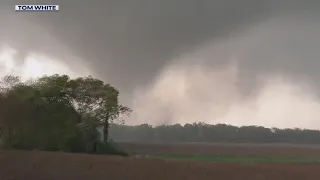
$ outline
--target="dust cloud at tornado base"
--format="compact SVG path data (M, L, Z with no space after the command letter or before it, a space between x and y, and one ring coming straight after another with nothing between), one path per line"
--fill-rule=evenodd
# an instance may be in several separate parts
M220 43L208 43L192 52L173 59L173 63L160 74L152 85L147 86L143 93L138 89L135 94L135 114L140 122L146 122L150 119L159 124L163 124L163 119L168 119L168 123L172 123L171 119L179 123L192 123L195 119L208 123L224 123L238 125L261 125L269 127L279 127L283 128L292 127L310 128L312 129L320 127L319 83L317 70L320 66L317 60L319 56L318 50L320 46L318 34L320 27L319 23L315 26L314 22L303 19L299 21L284 18L272 20L255 27L238 37L227 39ZM208 66L208 62L216 60L228 62L218 68Z
M57 66L69 67L60 71L77 75L90 74L107 81L119 88L122 96L121 101L135 110L126 123L131 124L147 123L152 124L197 122L216 123L230 123L236 125L259 125L281 127L320 128L319 76L320 34L319 4L312 1L255 1L249 0L237 1L233 0L199 1L183 0L160 1L105 1L108 6L103 6L98 3L87 4L81 0L76 4L57 0L52 3L61 5L61 11L55 14L43 13L18 14L7 9L1 11L2 14L11 14L6 18L0 17L1 23L5 26L0 30L2 43L19 51L15 58L17 67L23 67L27 64L25 60L31 53L44 55L56 59ZM42 4L32 1L22 4ZM8 6L15 3L7 1Z

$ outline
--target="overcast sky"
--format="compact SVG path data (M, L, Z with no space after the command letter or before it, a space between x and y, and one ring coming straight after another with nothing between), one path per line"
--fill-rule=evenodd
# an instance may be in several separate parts
M37 67L44 69L40 73L60 71L80 75L92 74L116 86L122 94L122 102L132 107L134 111L128 123L140 123L147 122L153 124L202 121L209 123L231 123L237 125L257 124L266 126L320 128L320 103L318 99L320 91L320 1L316 0L103 0L69 0L35 1L1 0L0 5L0 39L3 46L13 48L18 52L14 55L15 68L20 68L24 75L32 73L24 70L26 66L36 66L25 60L37 55L38 61L42 61L42 65ZM60 12L34 13L14 12L14 4L60 4ZM40 55L44 56L46 60L39 60Z

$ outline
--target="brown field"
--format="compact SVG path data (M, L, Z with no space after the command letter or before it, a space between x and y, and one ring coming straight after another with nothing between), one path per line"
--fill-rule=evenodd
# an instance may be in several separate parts
M126 158L97 155L73 154L53 152L27 151L0 151L0 180L75 180L176 180L235 180L261 180L265 179L270 180L319 180L320 174L320 164L312 163L239 163L205 162L178 161L147 158ZM180 144L145 144L121 143L120 146L127 150L134 152L155 154L162 153L198 153L236 155L266 155L289 156L314 157L320 157L320 149L317 147L304 147L264 145L265 146L247 145L201 144L196 143Z

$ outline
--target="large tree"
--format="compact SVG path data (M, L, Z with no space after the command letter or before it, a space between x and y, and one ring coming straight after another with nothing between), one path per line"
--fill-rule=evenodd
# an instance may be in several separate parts
M66 75L55 75L51 76L45 76L27 81L22 83L18 77L10 76L3 78L1 82L0 105L0 122L1 138L6 140L10 145L14 145L36 147L53 150L64 150L65 147L70 148L70 143L72 144L84 142L85 149L88 149L87 145L90 144L94 146L98 139L97 134L97 127L102 126L104 141L107 142L108 138L108 129L110 123L120 119L124 115L131 113L130 109L120 104L118 100L119 92L111 85L90 76L88 77L72 79Z
M75 79L68 82L68 88L72 91L69 91L72 102L77 112L81 114L81 116L87 116L92 117L96 124L103 127L103 137L104 141L108 140L109 131L108 131L110 123L114 123L115 121L122 122L122 116L128 115L132 111L129 108L120 104L118 99L119 97L119 91L109 84L104 83L100 80L90 76L88 77Z

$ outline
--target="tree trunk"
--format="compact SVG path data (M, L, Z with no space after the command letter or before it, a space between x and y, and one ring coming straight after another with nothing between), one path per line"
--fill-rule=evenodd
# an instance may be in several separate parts
M109 130L109 123L107 119L104 123L103 130L103 140L106 144L108 140Z

